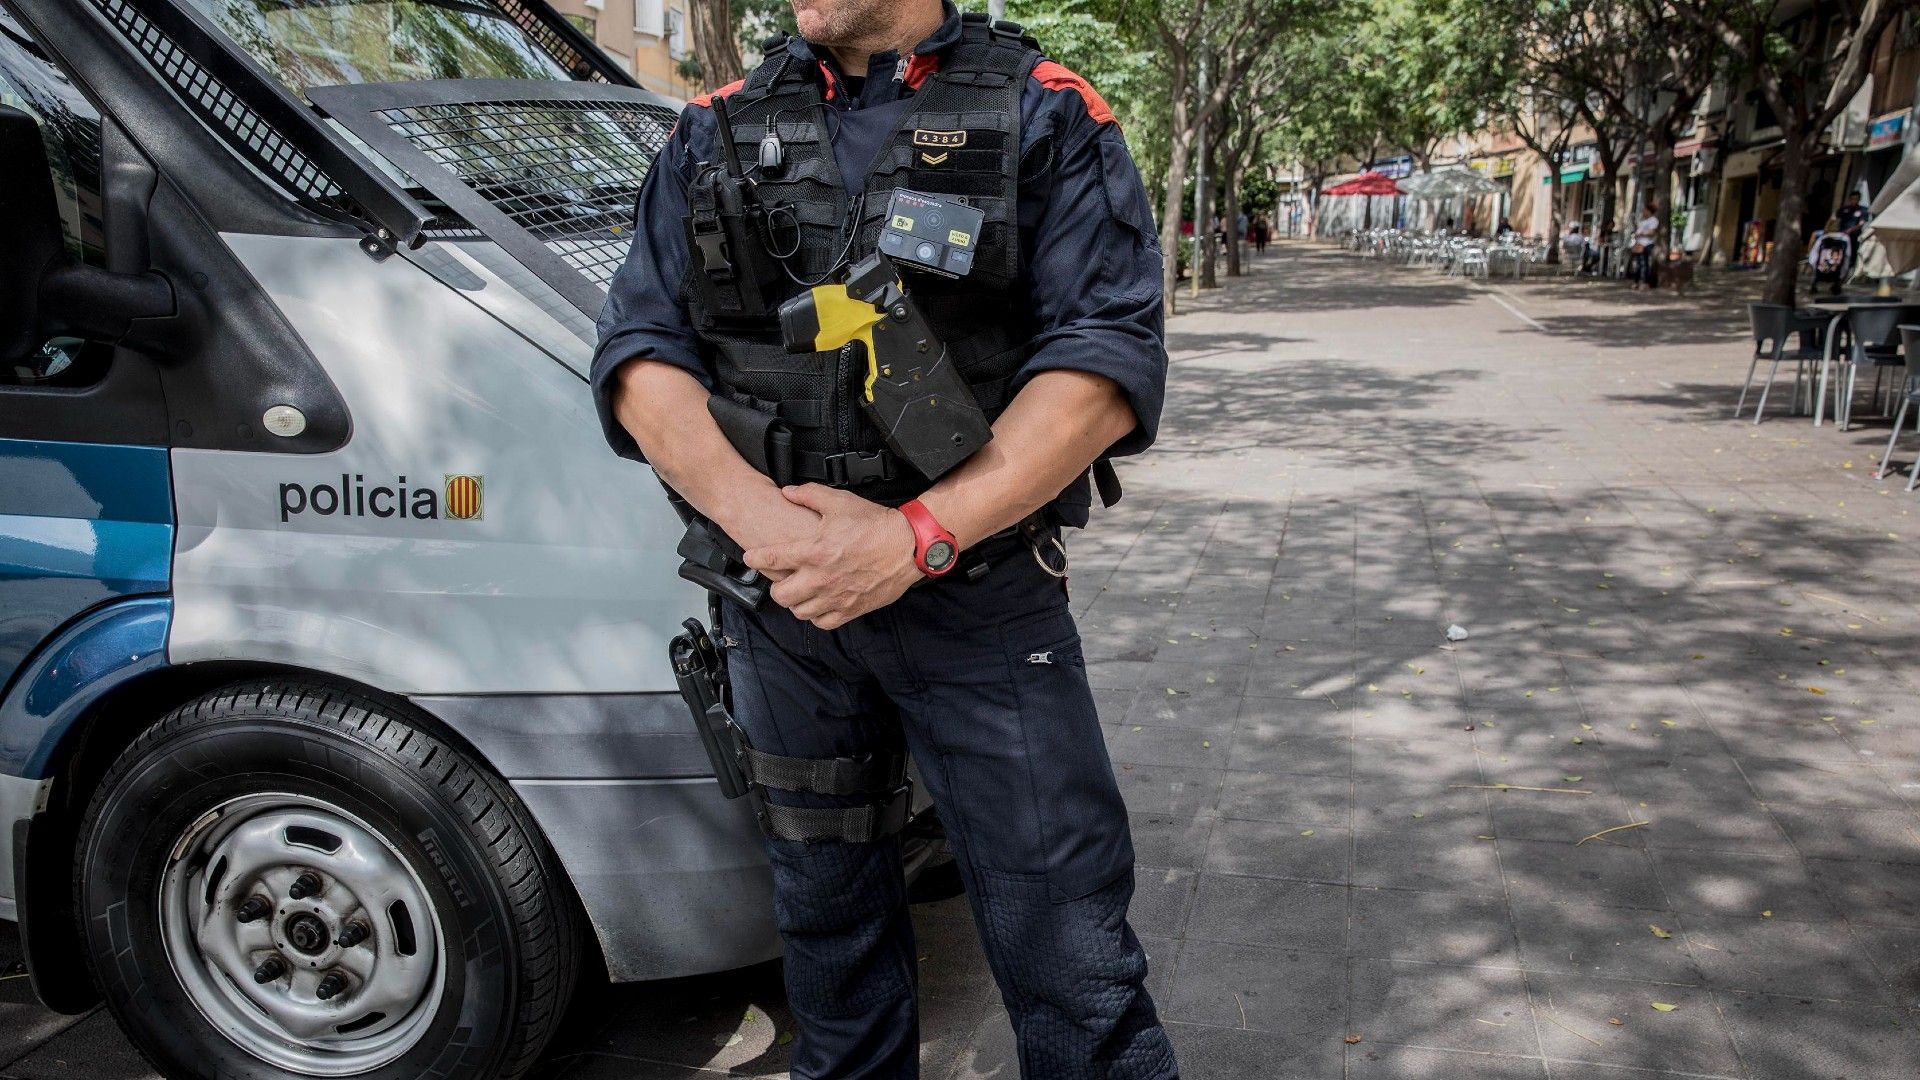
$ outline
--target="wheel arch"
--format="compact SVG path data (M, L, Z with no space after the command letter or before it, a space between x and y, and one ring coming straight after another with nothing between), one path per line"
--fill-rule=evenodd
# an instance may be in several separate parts
M224 687L262 681L296 682L334 688L364 697L422 727L499 775L490 759L453 727L408 698L339 675L282 663L253 661L206 661L180 665L160 664L127 671L66 717L44 751L44 775L54 781L44 810L17 829L15 872L20 939L34 989L44 1004L58 1013L76 1014L97 1005L99 997L88 976L69 883L80 837L78 831L88 805L110 766L144 730L179 706ZM566 865L556 857L551 861L580 926L590 926ZM597 934L581 934L589 964L605 966ZM532 814L525 815L537 835L551 846Z

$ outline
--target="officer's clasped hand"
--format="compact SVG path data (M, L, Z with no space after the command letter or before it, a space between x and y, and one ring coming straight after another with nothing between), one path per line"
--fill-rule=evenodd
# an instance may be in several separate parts
M809 540L752 548L745 552L745 563L778 582L771 591L772 599L798 618L830 631L898 599L923 576L913 559L914 539L911 527L900 512L847 492L817 484L782 488L786 500L821 515L819 535Z

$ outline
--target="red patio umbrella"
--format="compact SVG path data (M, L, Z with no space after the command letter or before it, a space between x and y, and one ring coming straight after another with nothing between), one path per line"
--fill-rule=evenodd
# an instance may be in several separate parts
M1383 173L1375 171L1364 173L1353 179L1325 190L1323 194L1331 196L1384 196L1398 195L1403 193L1395 181Z
M1376 171L1370 171L1341 184L1324 190L1323 194L1327 196L1364 196L1368 197L1367 216L1370 226L1372 197L1378 195L1393 196L1404 194L1394 180L1383 173Z

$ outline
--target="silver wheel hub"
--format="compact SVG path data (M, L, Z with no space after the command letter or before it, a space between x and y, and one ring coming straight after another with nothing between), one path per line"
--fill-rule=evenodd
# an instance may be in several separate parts
M393 1062L419 1042L437 1012L446 976L444 937L420 876L394 846L353 815L316 798L288 794L258 794L229 801L195 822L173 846L161 885L160 920L169 961L192 1000L214 1027L254 1057L288 1070L315 1076L352 1076Z

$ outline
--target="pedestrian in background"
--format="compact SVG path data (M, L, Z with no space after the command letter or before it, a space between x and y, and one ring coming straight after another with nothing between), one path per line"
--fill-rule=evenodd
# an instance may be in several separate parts
M1654 204L1650 201L1645 204L1643 216L1636 224L1631 246L1630 276L1635 291L1652 291L1655 287L1655 270L1652 257L1659 228L1659 221Z

